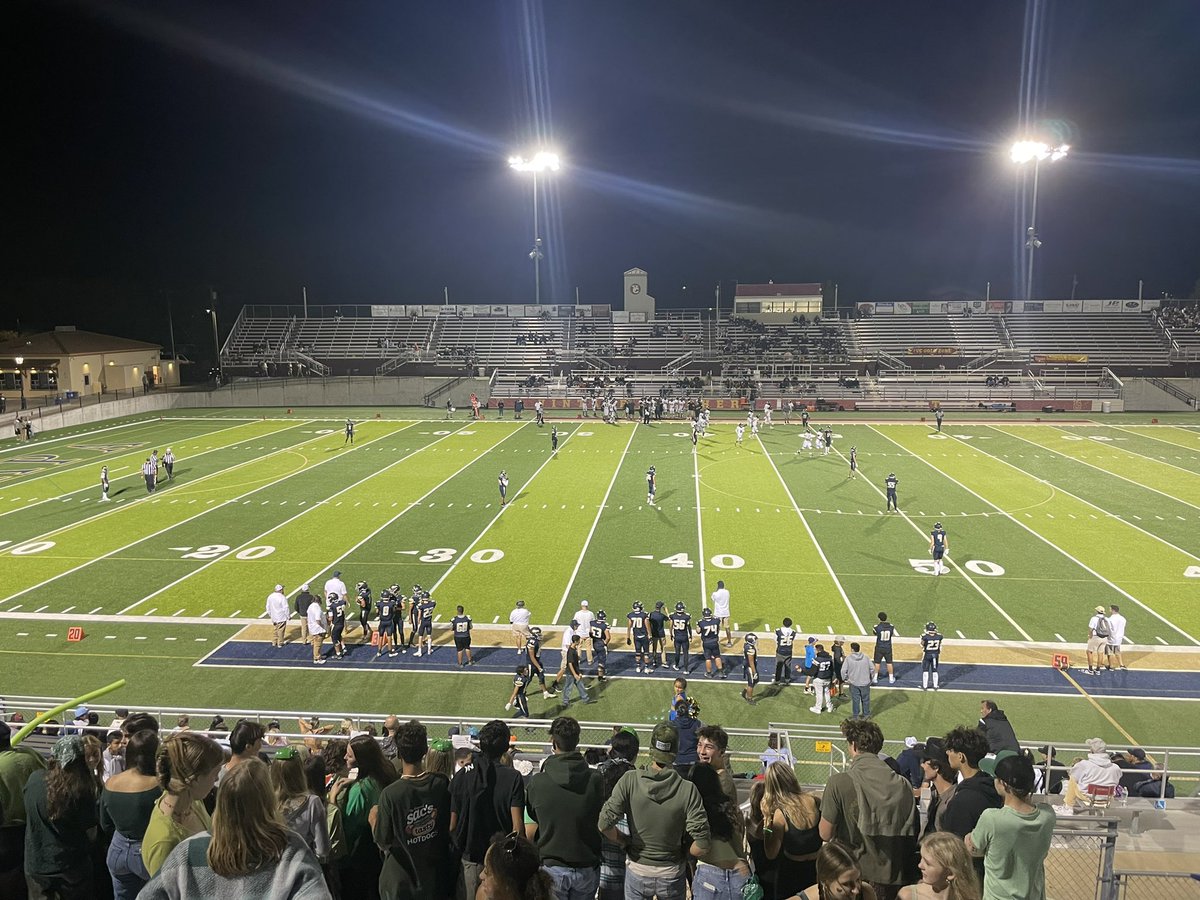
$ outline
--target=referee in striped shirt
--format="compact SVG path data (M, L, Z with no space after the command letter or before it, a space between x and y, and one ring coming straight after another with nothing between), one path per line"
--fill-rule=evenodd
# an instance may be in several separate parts
M147 458L141 469L146 481L147 491L149 495L155 491L157 478L157 465L149 458Z

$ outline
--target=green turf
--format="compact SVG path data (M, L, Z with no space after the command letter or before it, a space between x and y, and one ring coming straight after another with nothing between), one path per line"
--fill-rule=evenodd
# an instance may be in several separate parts
M7 693L47 693L44 664L69 655L73 664L55 669L52 693L70 693L128 674L130 703L313 708L491 715L505 689L504 676L433 675L404 679L403 703L394 699L394 675L305 669L284 680L273 670L195 668L192 663L234 629L169 622L172 616L257 618L273 583L321 582L336 567L348 582L431 586L443 622L461 602L478 623L504 622L516 599L525 599L540 624L565 623L583 598L607 611L620 639L630 602L686 602L694 617L722 578L733 592L733 618L741 629L775 627L789 615L806 634L856 634L884 608L907 637L935 618L952 646L955 639L1081 640L1095 604L1119 602L1137 644L1196 646L1200 625L1200 436L1196 416L1132 416L1074 425L980 416L981 424L953 424L942 437L910 417L837 417L835 451L825 457L799 453L799 428L779 425L735 447L732 418L717 418L695 453L682 423L606 426L591 419L560 422L560 450L551 455L549 431L530 422L421 420L422 410L308 410L189 410L163 417L125 419L43 436L31 446L0 442L0 612L153 616L150 623L95 622L79 647L61 642L66 622L16 618L1 622L0 678ZM1083 698L1013 695L1005 700L1036 735L1120 734ZM1190 702L1104 700L1103 707L1142 742L1198 743ZM974 699L881 691L877 711L886 728L909 732L914 712L933 730L974 717ZM747 707L732 684L703 686L705 718L737 725L809 717L804 703L781 696ZM655 688L619 679L602 689L606 705L589 708L599 718L658 715ZM136 469L150 448L169 446L179 455L175 481L148 498ZM949 531L952 575L928 575L928 531L939 518ZM900 477L901 513L885 513L881 480L892 470ZM98 505L98 466L114 471L114 504ZM502 468L510 475L509 505L501 512L495 477ZM658 474L657 505L646 505L646 469L653 464ZM348 415L360 422L354 446L345 445L340 426ZM844 454L857 446L860 476L851 480Z

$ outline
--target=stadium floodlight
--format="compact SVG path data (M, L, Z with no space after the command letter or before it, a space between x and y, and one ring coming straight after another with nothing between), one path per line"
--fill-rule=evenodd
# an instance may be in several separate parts
M534 243L529 255L534 264L535 278L535 303L540 304L540 263L544 255L542 248L542 240L540 236L538 208L538 176L545 173L559 171L561 164L559 153L549 150L539 150L528 158L518 155L513 155L508 158L508 165L516 172L531 174L533 183L533 209Z
M16 356L15 361L18 371L18 379L20 391L20 408L23 412L27 407L27 402L24 387L24 371L22 367L24 362L24 356Z
M1031 203L1031 221L1026 231L1025 245L1028 252L1024 300L1031 300L1034 263L1034 254L1042 245L1036 230L1036 225L1040 164L1044 161L1052 163L1065 158L1071 149L1067 143L1052 147L1042 141L1016 141L1011 147L1010 156L1013 162L1019 165L1025 165L1032 162L1034 166L1033 189Z

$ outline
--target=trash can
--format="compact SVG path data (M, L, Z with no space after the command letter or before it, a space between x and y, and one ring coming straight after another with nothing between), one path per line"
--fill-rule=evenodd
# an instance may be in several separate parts
M1042 413L1054 413L1054 408L1052 405L1042 406Z
M1101 404L1101 410L1103 414L1110 414L1112 411L1112 404L1111 400L1103 400Z

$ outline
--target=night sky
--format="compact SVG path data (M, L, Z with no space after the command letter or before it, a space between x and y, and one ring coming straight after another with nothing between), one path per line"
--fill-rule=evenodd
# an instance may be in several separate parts
M185 339L204 322L209 287L217 289L223 329L243 303L298 303L305 284L312 304L440 302L446 286L452 302L532 301L532 185L506 165L506 157L543 143L559 149L566 163L543 197L543 301L619 302L623 269L642 266L661 305L711 306L717 281L837 282L841 300L960 298L1021 296L1019 266L1030 186L1006 154L1020 133L1073 145L1069 159L1040 169L1036 297L1084 297L1147 296L1189 296L1200 278L1200 4L1193 0L1117 0L862 2L659 0L588 2L221 2L17 2L6 5L5 200L0 326L31 329L67 323L165 342L168 298Z

